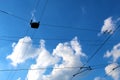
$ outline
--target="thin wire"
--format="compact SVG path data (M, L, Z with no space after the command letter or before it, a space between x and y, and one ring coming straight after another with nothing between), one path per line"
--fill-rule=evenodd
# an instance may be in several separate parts
M38 40L44 39L46 41L68 41L72 39L66 38L35 38L34 35L35 37L35 32L34 32L31 38L31 39ZM19 39L23 38L21 35L20 37L14 36L0 36L0 40L10 42L18 42ZM80 39L81 43L84 43L88 45L89 46L98 46L102 44L103 43L97 44L92 43L97 41L98 43L98 41L101 42L98 40L85 40L87 39L83 40L85 39L81 40ZM31 44L38 45L39 45L39 42L34 42ZM110 40L109 42L111 43L108 43L107 42L107 46L112 45L110 44L114 44L110 42L112 41ZM23 43L27 44L29 42L20 42L18 43ZM85 43L88 42L89 41L89 43ZM112 40L113 41L114 41L116 40ZM17 40L16 41L16 39L17 39ZM87 60L86 59L86 61L87 61Z
M57 25L51 24L41 24L41 25L53 27L58 28L70 29L75 30L73 29L77 30L81 30L92 31L98 32L100 30L94 29L89 29L76 27L70 26ZM83 26L85 26L84 24ZM81 24L81 26L82 26L82 25Z
M87 61L86 63L87 63L99 52L105 44L111 37L112 36L108 36L105 40L100 46L90 57Z
M20 17L9 13L4 11L0 10L0 12L2 12L9 15L13 17L15 17L19 19L27 22L28 21ZM12 72L10 72L7 78L7 80L9 80L10 77ZM5 42L5 40L10 41L14 41L14 40L2 39L0 39L0 40L4 40ZM25 34L26 36L29 30L29 28L24 32L26 32ZM13 75L12 74L12 76L13 76Z
M39 24L42 25L49 26L59 28L63 28L70 29L83 30L92 31L96 31L96 32L100 30L91 29L79 28L76 27L76 28L72 26L61 26L57 25L45 24ZM30 22L29 21L23 18L13 14L11 14L5 11L1 10L0 11L0 12L11 16L24 21L26 22ZM47 0L43 10L41 14L41 20L45 11L46 5L47 7L48 0ZM41 0L37 0L39 1Z
M41 21L45 12L48 2L48 0L46 0L45 4L43 8L43 12L42 10L40 20Z
M105 44L112 36L113 35L110 35L104 40L103 45L102 43L99 47L91 56L87 61L84 65L83 63L83 67L84 67L91 61L89 60L93 60L92 59L102 48ZM114 34L118 29L119 31L120 25L115 29ZM79 72L83 69L81 68L80 68Z
M38 7L39 3L40 0L38 0L35 6L34 10ZM19 19L21 19L25 21L26 20L22 18L11 14L12 15L11 16L15 17ZM26 36L27 34L29 29L28 29L25 34ZM15 72L12 76L12 79L15 75ZM23 44L25 39L24 38L22 43ZM22 57L24 57L26 55L24 54ZM25 51L26 54L27 50L27 48ZM8 80L9 80L9 75L7 79ZM10 15L9 13L5 12L3 12L9 14ZM9 69L8 71L10 71ZM27 20L27 22L28 22L28 21ZM34 36L34 33L33 34ZM17 55L17 57L18 57L18 56ZM17 59L17 58L16 57L16 59ZM21 70L22 70L22 69L21 68ZM5 70L4 69L4 71L5 71Z
M84 66L91 61L94 56L100 51L105 44L112 36L113 35L109 35L103 42L99 47L90 57L87 61L83 66ZM120 25L115 29L114 34L118 29L119 31Z
M11 37L7 38L0 38L0 40L12 42L18 42L18 40L14 40L15 38L19 38L19 39L24 37L15 37L9 38ZM80 40L84 42L81 42L89 45L87 46L98 46L102 44L97 44L97 45L92 43L94 42L90 40ZM58 41L71 40L69 39L63 39L51 38L41 38L47 41ZM34 45L39 45L39 43L37 42L33 42ZM34 35L33 34L31 38L35 40L36 39L38 39L33 37L35 34ZM29 42L20 42L18 43L23 43L27 44ZM89 41L89 43L86 43L86 41ZM91 42L91 43L90 44L90 42Z
M89 67L80 67L81 71L73 75L74 78L75 76L89 70L93 70L92 69L89 65ZM83 70L82 71L82 69L83 69Z
M24 37L22 36L12 36L2 35L4 36L0 36L0 40L5 40L8 41L6 40L10 41L8 40L13 39L17 38L15 39L22 38ZM72 40L69 38L49 38L43 37L42 39L47 40ZM96 42L101 42L103 40L91 40L87 39L83 39L81 40L80 41L80 42L83 41ZM37 37L39 38L34 37L33 39L37 39L35 40L40 39L42 38ZM114 41L120 41L118 40L108 40L109 42ZM11 40L13 41L15 40ZM103 43L102 42L102 44L103 44Z
M0 72L4 72L15 71L20 71L33 70L33 71L36 70L49 69L65 69L65 68L69 69L76 68L80 68L78 67L66 67L62 68L38 68L30 69L32 68L28 69L27 68L25 69L26 68L22 69L0 69Z
M9 76L12 76L12 78L16 75L14 74L16 73L12 74L11 70L6 80L10 80L11 77ZM29 30L29 28L27 28L25 32L25 35L27 35ZM16 62L18 59L19 53L16 57ZM21 46L24 42L25 38L24 38L21 44Z
M114 68L110 71L106 74L104 75L104 79L105 78L109 76L107 74L111 74L112 72L120 67L120 65Z
M95 68L95 66L93 68L90 66L89 67L79 67L79 66L76 66L76 67L61 67L61 68L58 68L58 67L49 67L49 68L46 68L46 67L41 67L41 68L0 69L0 72L9 72L9 71L26 71L26 70L33 70L34 71L34 70L42 70L42 69L77 69L77 68L82 68L82 69L84 68L88 70L98 69L98 68ZM90 67L92 68L90 69ZM102 67L101 68L102 68ZM100 68L99 69L100 69Z
M36 0L36 2L34 6L32 11L32 15L31 20L33 20L35 18L35 14L39 5L39 4L41 0Z
M29 21L23 18L13 14L7 12L2 10L0 10L0 12L11 16L23 21L28 22L29 22Z
M104 64L99 64L99 68L98 65L94 66L96 65L92 66L84 67L80 67L81 71L80 71L75 74L73 74L72 79L78 75L84 72L89 71L100 69L104 68L104 66L100 66Z
M41 0L37 0L36 4L35 5L34 10L37 9Z

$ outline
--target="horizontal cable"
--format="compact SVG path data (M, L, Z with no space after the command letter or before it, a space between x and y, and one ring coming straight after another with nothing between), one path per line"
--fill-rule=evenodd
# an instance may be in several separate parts
M16 18L20 20L22 20L26 22L30 22L29 21L23 18L13 14L7 12L2 10L0 10L0 12L11 16Z
M80 66L75 66L75 67L40 67L40 68L21 68L21 69L0 69L1 73L2 71L26 71L26 70L42 70L42 69L76 69L79 68L79 69L89 69L89 67L91 67L92 70L92 66L89 66L89 67L80 67ZM94 66L93 69L98 69L96 66L98 66L98 65L95 66L94 64ZM103 67L101 67L102 69ZM99 65L100 66L100 65ZM95 68L96 67L96 68Z
M81 25L77 27L69 26L59 25L47 24L42 24L40 25L48 26L56 28L60 28L69 29L75 30L73 29L77 30L81 30L90 31L100 32L101 31L96 29L92 29L88 28L90 29L86 28L81 28L81 26L84 26L82 27L86 26L90 26L91 25Z

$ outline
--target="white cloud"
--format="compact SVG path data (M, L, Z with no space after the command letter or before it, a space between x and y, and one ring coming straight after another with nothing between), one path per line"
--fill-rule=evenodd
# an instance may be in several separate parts
M93 80L107 80L105 78L97 77Z
M12 45L13 51L10 55L9 54L6 58L11 60L12 62L10 63L14 66L18 66L16 65L24 62L27 60L27 59L36 57L38 54L36 51L37 51L37 49L33 47L31 38L29 37L25 37L21 39L17 42L19 43L13 43Z
M79 68L78 69L68 68L65 67L72 67L81 66L82 64L81 58L86 56L82 51L80 44L78 42L77 37L72 40L73 41L63 43L59 43L55 49L54 49L52 54L49 53L49 51L47 51L45 47L40 48L38 51L39 55L37 59L36 60L36 64L32 64L31 67L32 68L39 68L44 67L45 69L38 70L32 71L28 71L28 73L26 79L27 80L34 80L32 79L37 80L71 80L69 79L73 77L71 76L77 72ZM51 73L47 74L45 74L46 71L49 66L53 66L53 71L52 69ZM63 68L61 69L54 69L56 68Z
M55 63L59 60L51 55L50 54L44 47L41 48L37 51L40 53L37 59L36 60L36 64L32 64L31 67L31 69L42 68L46 68L51 65L55 64ZM29 71L27 75L27 80L40 80L41 76L42 78L42 73L43 75L46 69L40 69L42 70Z
M120 43L116 45L115 45L111 51L107 51L107 53L103 56L108 58L111 57L113 58L113 62L116 62L120 57Z
M32 41L30 37L24 37L17 42L19 43L14 43L12 44L13 52L5 58L12 60L11 64L14 66L17 66L18 64L23 63L27 60L30 59L36 59L36 63L31 65L30 68L33 69L39 68L43 68L44 69L34 70L29 70L27 76L26 75L26 80L58 80L68 80L77 72L79 68L75 69L71 68L67 68L67 67L71 67L82 66L82 58L86 58L86 56L82 51L81 45L79 43L76 36L73 40L69 41L71 42L59 43L53 51L51 54L45 47L45 42L44 40L40 40L40 47L35 47L32 45ZM46 74L47 68L51 66L52 68L53 66L53 70L48 74ZM63 68L61 69L54 69L56 68ZM19 77L18 80L20 79Z
M105 71L108 76L110 76L115 80L120 80L120 75L119 77L120 73L120 67L119 69L120 65L116 62L118 62L118 60L120 57L120 43L116 44L118 45L115 45L111 51L107 51L105 55L104 56L104 57L109 58L113 57L112 58L112 62L114 63L108 65L108 66L105 67Z
M110 17L104 20L104 25L102 26L100 34L106 33L113 34L114 30L115 31L117 24L120 20L120 18L118 18L114 20L112 19L114 18Z
M106 74L109 76L110 76L115 80L120 80L120 70L119 66L118 68L119 64L115 63L108 65L105 69Z

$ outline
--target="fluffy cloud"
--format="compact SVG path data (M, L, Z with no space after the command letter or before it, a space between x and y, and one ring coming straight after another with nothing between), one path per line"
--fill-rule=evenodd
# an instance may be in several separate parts
M105 21L104 19L104 24L101 29L101 34L106 33L112 34L114 31L116 27L117 22L120 20L119 18L115 20L112 19L112 17L107 18Z
M120 71L119 64L115 63L108 65L105 69L107 75L111 76L114 80L120 80Z
M34 47L32 43L32 41L30 37L24 37L19 40L18 43L14 43L12 44L13 52L9 55L6 58L11 60L11 64L14 66L16 66L21 63L23 63L27 60L32 58L36 60L36 63L32 64L30 67L30 69L39 69L37 70L29 70L25 80L70 80L71 77L72 79L73 74L74 74L80 69L78 68L68 68L71 67L82 66L82 59L85 58L86 58L86 56L82 51L81 45L79 43L76 36L73 40L69 41L71 42L60 43L57 45L55 49L54 48L52 53L50 53L45 47L45 42L44 40L40 40L40 44L39 47ZM50 67L51 71L49 69ZM20 79L19 77L18 80Z
M14 66L18 66L16 65L24 62L27 60L27 59L36 57L38 55L37 50L37 49L33 47L31 38L29 37L25 37L21 39L17 42L19 43L14 43L12 44L13 50L13 51L10 55L9 54L6 58L11 60L12 62L10 63Z
M47 67L52 65L56 63L57 61L58 63L58 58L56 58L51 55L50 54L45 48L45 46L41 46L38 51L39 55L37 59L36 60L36 64L32 64L30 68L33 69L42 68L44 69L36 70L33 71L31 70L28 72L26 80L40 80L46 70L46 69L43 68L48 68ZM44 45L44 43L41 44ZM42 42L43 42L43 41L42 40Z
M45 67L42 69L33 71L29 70L27 75L26 80L70 80L70 79L74 73L75 74L79 69L80 68L76 69L78 68L74 69L75 68L69 68L67 67L72 67L81 66L82 64L82 63L81 59L86 56L82 51L80 44L79 44L76 36L72 41L63 43L59 43L56 48L55 48L51 54L47 51L45 47L39 48L38 52L39 54L38 58L36 60L36 64L32 64L30 68L40 68ZM46 72L51 65L53 68L49 74L46 74ZM55 69L58 68L60 69Z
M120 43L116 45L115 45L111 51L107 51L105 55L103 56L107 58L108 58L112 57L112 61L113 63L108 65L108 66L105 67L105 71L108 76L110 76L115 80L120 80L120 75L119 77L120 73L120 67L119 69L120 65L118 64L117 63L117 62L120 57Z
M103 56L108 58L111 57L113 58L113 62L116 62L120 57L120 43L116 45L115 45L111 51L107 51L107 53Z
M93 80L107 80L105 78L97 77Z

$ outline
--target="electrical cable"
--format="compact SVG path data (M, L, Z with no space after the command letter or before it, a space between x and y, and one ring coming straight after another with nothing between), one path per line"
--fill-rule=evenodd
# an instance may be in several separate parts
M62 68L58 67L53 67L45 68L47 67L35 68L26 68L14 69L0 69L0 72L4 72L15 71L21 71L32 70L36 70L49 69L76 69L80 68L90 70L104 68L102 67L97 68L99 67L95 67L99 65L97 65L95 66L95 64L93 68L93 66L83 67L78 66L68 67L60 67Z
M35 9L36 8L37 8L39 4L39 3L36 3ZM28 29L25 34L27 35L29 29ZM22 43L20 44L23 44L25 39L26 38L24 38ZM12 79L15 75L15 72L12 76ZM10 75L9 74L7 80L9 80L10 76L9 78ZM18 18L19 18L19 17L12 15L10 15ZM22 57L24 57L26 55L24 54ZM27 50L27 48L25 51L26 54ZM16 62L18 57L17 55ZM37 1L39 2L39 0ZM21 18L20 17L20 19L21 19ZM34 33L33 32L33 34L34 34Z
M87 61L85 65L88 63L89 63L90 60L100 51L105 44L111 37L112 36L108 36L105 40L101 46L100 44L100 47L96 50L94 54L93 53L91 57L90 55L90 57ZM17 16L6 12L1 10L0 11L1 12L3 12L4 13L12 16L25 21L28 22L27 20ZM43 13L45 11L43 8ZM47 5L48 0L46 2ZM47 6L43 7L46 8L46 7ZM41 17L41 19L42 19L42 18Z
M29 22L29 21L23 18L13 14L7 12L2 10L0 10L0 12L11 16L20 20L27 22Z
M12 39L19 39L24 37L22 36L11 36L3 35L5 36L0 36L0 40L4 40L7 41L8 39L8 42L11 38L11 41L16 41ZM46 37L48 38L44 37L41 39L48 40L72 40L69 38L50 38ZM89 42L87 41L92 42L100 42L104 40L92 40L86 39L82 39L81 41L80 39L80 43L82 41ZM38 38L35 37L33 38L32 39L38 40L42 38L36 37ZM118 41L120 40L108 40L110 42L112 42L115 41L113 42Z
M105 68L103 67L107 64L98 64L100 65L96 65L84 67L80 67L81 70L78 72L74 74L73 73L72 79L78 75L84 72L89 71L100 69Z
M9 76L12 76L12 78L16 75L14 74L16 73L12 74L11 70L7 78L6 79L6 80L10 80L11 77ZM25 32L25 35L27 35L29 31L29 28L27 28ZM17 62L19 54L18 56L17 54L16 58L16 62ZM21 44L23 44L25 39L26 38L24 38Z
M37 9L41 0L37 0L35 5L34 10Z
M52 24L42 24L40 25L48 26L56 28L62 28L66 29L79 30L92 31L99 32L99 30L95 29L82 28L79 28L80 26L76 27L70 26L56 25ZM83 26L84 27L85 26L89 26L87 25L80 25Z
M113 35L109 35L103 42L104 43L100 45L98 49L94 52L86 62L87 63L83 64L83 67L85 67L92 59L102 48L105 44L112 36ZM118 29L119 31L120 25L117 25L119 26L115 29L114 33L117 32ZM80 68L80 71L78 72L80 72L82 68Z
M41 11L41 15L40 20L41 21L45 12L48 2L48 0L46 0L45 4L43 8L43 11Z
M90 29L81 28L70 26L66 26L60 25L62 26L57 25L47 24L42 24L42 23L39 25L48 26L54 27L57 28L62 28L71 29L75 30L73 29L78 30L83 30L90 31L94 31L98 32L100 30ZM20 20L22 20L28 23L29 21L23 18L13 14L7 12L2 10L0 10L0 12L11 16L16 18ZM40 22L42 18L42 17L45 10L43 10L43 13L42 11ZM45 9L48 2L48 0L47 0L45 5L44 8ZM83 26L85 26L84 24ZM38 1L39 1L40 0L38 0ZM81 24L81 26L82 26L82 25Z
M106 74L104 76L103 78L105 78L109 76L107 74L110 74L117 69L120 68L120 65L119 65L115 67L110 71Z
M87 61L86 64L99 52L105 44L112 36L113 35L109 35L103 42L99 47L90 57ZM118 29L119 31L120 25L115 29L114 33L115 35L115 31L116 33Z

